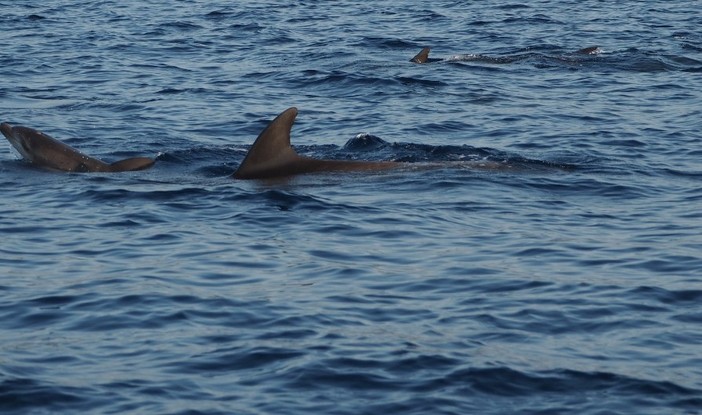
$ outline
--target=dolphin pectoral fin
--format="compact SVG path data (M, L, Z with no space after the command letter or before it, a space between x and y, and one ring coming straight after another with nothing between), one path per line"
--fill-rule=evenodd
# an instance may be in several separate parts
M430 49L429 47L425 47L416 55L409 61L411 62L421 64L428 62Z
M153 166L155 162L153 159L145 157L136 157L134 158L130 158L118 161L111 164L109 166L111 172L115 172L134 171L147 169Z
M286 175L286 169L301 159L291 146L290 141L291 128L298 113L297 108L291 107L279 114L259 135L239 167L232 176L237 179L254 179Z

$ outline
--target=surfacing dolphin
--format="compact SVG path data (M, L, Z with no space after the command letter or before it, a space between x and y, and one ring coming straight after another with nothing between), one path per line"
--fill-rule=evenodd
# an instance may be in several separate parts
M443 61L460 61L475 60L481 58L488 58L482 55L475 55L471 54L463 55L454 55L445 59L429 58L429 54L431 50L429 47L425 47L409 61L411 62L421 64ZM581 55L595 55L601 53L601 49L597 46L591 46L576 51L574 54ZM519 59L514 57L499 57L489 59L494 63L510 63Z
M143 170L151 167L155 161L150 158L143 157L129 158L109 164L100 160L88 156L62 142L31 128L20 126L13 126L3 122L0 126L0 130L16 150L21 154L23 158L35 165L49 170L71 172L117 172Z
M287 177L307 173L330 172L377 171L393 169L401 167L404 163L385 161L364 161L316 159L298 155L292 147L290 140L291 129L298 112L297 108L291 107L281 113L260 133L239 167L231 177L238 179L267 179Z
M410 169L413 171L429 169L438 169L450 167L490 171L515 171L546 168L569 171L572 166L555 164L547 162L525 160L516 164L504 161L496 161L485 159L430 162L370 161L315 159L297 154L291 145L291 130L298 112L297 108L291 107L281 113L260 133L237 170L231 175L235 179L249 180L254 179L282 179L302 174L336 172L378 172L392 170Z

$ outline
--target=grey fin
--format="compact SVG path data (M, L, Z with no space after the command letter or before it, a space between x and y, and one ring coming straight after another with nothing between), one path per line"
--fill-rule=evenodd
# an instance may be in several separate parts
M292 126L298 113L297 108L291 107L279 114L259 135L253 144L246 156L237 170L233 175L234 178L243 179L257 177L263 172L278 168L299 159L299 157L290 144L290 135Z
M429 47L425 47L416 55L409 61L412 62L420 64L426 63L428 60L430 49Z

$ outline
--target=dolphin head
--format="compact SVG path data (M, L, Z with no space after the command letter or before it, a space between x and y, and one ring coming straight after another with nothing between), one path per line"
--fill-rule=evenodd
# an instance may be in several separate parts
M31 128L22 126L12 126L6 123L1 123L0 130L24 159L40 167L57 171L98 171L107 170L107 165L102 161L86 156L75 149L41 132Z
M21 156L30 161L33 161L33 134L29 134L33 131L23 127L18 126L14 127L7 123L2 123L0 126L0 130L7 139L12 145L21 155Z
M108 164L100 160L86 155L66 144L32 128L11 125L6 123L1 123L0 130L3 134L24 159L40 167L50 170L72 172L121 172L147 169L153 165L155 161L151 158L141 157L131 158Z
M1 123L0 126L0 130L7 138L12 132L12 127L10 124L6 123Z

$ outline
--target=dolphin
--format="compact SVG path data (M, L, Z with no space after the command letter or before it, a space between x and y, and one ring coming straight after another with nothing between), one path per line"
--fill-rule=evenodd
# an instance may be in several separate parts
M231 176L235 179L267 179L287 177L301 174L327 172L380 171L402 167L404 163L385 161L364 161L316 159L298 155L292 147L290 141L290 137L292 126L298 113L297 108L291 107L281 113L260 133L239 167Z
M117 172L143 170L149 168L155 163L154 159L143 157L129 158L109 164L100 160L88 156L62 142L34 129L22 126L13 126L3 122L0 126L0 130L16 150L28 161L38 166L49 170L71 172Z
M455 55L447 59L441 59L429 58L429 54L431 50L429 47L425 47L409 61L415 63L422 64L440 61L447 61L464 60L468 58L474 58L480 55ZM577 50L574 54L585 55L595 55L600 53L603 51L597 46L592 46ZM497 59L496 63L509 63L511 59Z
M405 169L419 170L444 168L453 166L455 168L467 168L485 171L515 171L544 168L567 171L571 171L575 167L568 165L537 161L531 163L527 160L521 164L514 164L502 161L483 160L463 160L435 162L367 161L316 159L298 155L292 147L290 141L291 130L298 112L297 108L291 107L281 113L260 133L237 170L232 174L232 178L241 180L264 179L281 179L303 174L334 172L375 172Z

